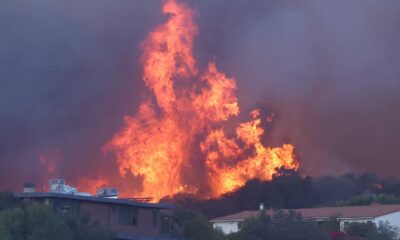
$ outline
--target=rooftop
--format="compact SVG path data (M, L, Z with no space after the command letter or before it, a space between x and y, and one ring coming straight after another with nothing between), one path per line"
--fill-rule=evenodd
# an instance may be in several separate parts
M144 208L167 209L172 209L173 207L172 205L165 203L148 203L135 201L124 199L114 199L101 197L91 196L85 196L70 194L57 193L39 192L35 192L33 193L17 193L14 195L18 198L49 198L70 199L75 200L92 202L101 203L105 203L131 206Z
M309 219L315 219L328 218L333 216L337 216L339 218L372 218L385 215L393 212L400 211L400 204L394 205L379 205L357 206L332 207L314 208L291 209L301 214L302 218ZM243 211L238 213L217 218L212 219L211 222L238 221L242 221L248 218L257 216L261 211ZM265 211L268 215L272 215L274 210L269 209ZM283 211L289 211L289 209L280 209Z

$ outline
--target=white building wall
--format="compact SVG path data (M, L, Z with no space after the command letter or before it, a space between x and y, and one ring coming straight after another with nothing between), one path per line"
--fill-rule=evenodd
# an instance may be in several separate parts
M216 229L221 229L225 235L226 234L234 233L239 231L239 222L235 221L236 222L230 222L226 221L228 222L215 222L213 223L213 227Z
M375 221L376 226L379 227L383 224L389 224L392 226L396 227L400 229L400 211L398 212L396 212L385 215L375 218L374 223Z

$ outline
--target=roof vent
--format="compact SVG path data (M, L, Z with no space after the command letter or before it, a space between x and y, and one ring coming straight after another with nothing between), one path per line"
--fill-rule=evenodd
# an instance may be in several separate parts
M36 192L36 188L35 183L24 183L23 188L23 192L26 193L32 193Z
M50 179L49 182L49 192L54 193L73 194L77 192L77 189L66 184L66 181L63 179Z
M96 196L106 198L110 198L117 199L118 197L118 189L116 188L102 188L98 189L98 190L96 194Z
M259 203L259 210L262 211L264 210L264 203Z

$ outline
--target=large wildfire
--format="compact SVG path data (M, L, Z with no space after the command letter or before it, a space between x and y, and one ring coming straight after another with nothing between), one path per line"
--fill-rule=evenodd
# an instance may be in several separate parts
M193 12L186 4L173 0L164 2L163 13L167 15L168 20L151 32L142 44L143 53L142 57L144 80L148 89L155 95L143 101L135 116L126 116L125 125L104 147L105 152L114 152L119 170L119 174L123 177L130 174L141 179L142 187L131 190L130 195L152 197L156 201L165 196L186 192L197 194L201 197L216 197L240 187L248 180L254 178L269 180L278 168L282 167L294 169L298 169L298 162L294 159L294 145L286 144L280 147L265 147L261 140L264 132L260 110L256 109L251 112L249 121L239 124L234 131L229 131L226 126L229 121L238 116L239 106L236 94L237 86L234 79L219 71L215 61L210 61L204 72L199 70L193 54L194 39L198 32L198 28L194 20ZM199 181L195 179L188 181L192 172L202 171L203 180Z

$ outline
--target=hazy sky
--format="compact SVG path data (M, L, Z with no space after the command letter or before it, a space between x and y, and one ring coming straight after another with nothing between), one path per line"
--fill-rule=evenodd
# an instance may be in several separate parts
M301 162L301 171L315 176L324 174L351 171L372 171L384 176L395 176L400 169L400 0L375 1L369 0L340 1L232 0L188 0L189 4L195 9L200 31L195 43L195 53L201 69L211 57L215 59L219 68L237 80L239 100L244 117L256 104L275 112L275 122L266 132L265 142L269 144L294 143ZM147 92L141 80L140 43L149 31L162 22L161 1L155 0L84 1L16 0L0 1L0 187L14 188L26 181L43 181L46 164L41 159L53 159L56 174L74 183L74 176L96 177L100 174L99 170L105 166L117 175L113 157L102 153L101 148L123 125L123 115L134 114L141 99Z

